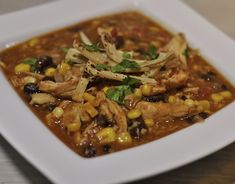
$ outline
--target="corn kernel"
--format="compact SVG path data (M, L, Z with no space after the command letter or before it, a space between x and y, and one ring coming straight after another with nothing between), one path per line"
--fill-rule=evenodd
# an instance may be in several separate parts
M31 66L29 64L21 63L15 66L15 73L18 74L22 72L30 72L31 68Z
M93 118L98 114L98 111L92 106L90 102L88 102L84 104L83 107L86 112Z
M211 95L212 100L217 103L223 100L224 98L221 94L215 93Z
M116 133L113 128L112 128L108 127L110 128L105 128L99 131L96 135L99 140L101 144L105 144L113 142L116 140Z
M73 140L76 145L79 145L81 141L81 136L80 132L76 132L73 137Z
M45 71L45 75L49 77L53 77L56 71L56 69L51 67L49 69L48 67Z
M232 97L232 93L229 91L223 91L218 94L222 95L225 99L230 99Z
M147 127L152 127L155 123L153 119L144 119L144 122Z
M134 91L134 95L139 98L143 97L142 96L142 92L140 88L136 88Z
M129 111L127 115L128 118L131 119L135 119L141 116L142 113L141 112L139 109L133 109Z
M27 76L23 78L24 85L30 83L36 83L37 82L36 78L35 78L31 76Z
M104 93L106 94L108 92L109 88L109 86L108 88L107 86L103 88Z
M199 102L198 100L198 105L201 106L202 106L203 110L209 110L210 108L210 104L208 100L200 100Z
M58 70L60 74L65 74L69 69L70 71L71 67L69 64L65 63L61 63L61 65L60 65Z
M169 96L168 98L168 102L172 104L176 102L176 98L173 96Z
M196 108L198 112L200 112L204 111L204 109L202 105L198 105Z
M45 116L46 122L49 126L52 125L53 121L53 117L51 113L50 113Z
M195 100L194 99L194 103L197 107L199 105L199 101Z
M142 90L142 94L145 96L150 96L152 93L153 87L151 85L145 84L144 84L141 89Z
M85 100L86 101L91 102L95 100L95 97L92 95L88 93L84 93L83 96L83 97Z
M30 47L32 47L38 44L39 43L39 39L35 38L34 38L32 39L28 42L28 43Z
M127 132L121 132L123 133L119 133L117 136L117 139L118 143L123 144L128 144L132 142L132 139L129 133Z
M189 107L193 107L195 105L193 100L191 99L187 99L184 101L185 105L187 105Z
M71 123L66 125L68 131L71 132L75 132L79 130L81 125L82 124L75 122L77 123Z
M52 113L55 117L59 119L60 118L63 116L64 111L61 107L57 107L53 109L55 110L52 111Z

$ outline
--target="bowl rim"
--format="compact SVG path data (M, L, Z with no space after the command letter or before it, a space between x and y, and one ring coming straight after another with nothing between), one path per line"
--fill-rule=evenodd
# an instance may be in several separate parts
M0 86L4 86L0 95L2 102L0 105L0 133L28 160L45 175L55 183L71 183L75 181L81 181L84 183L96 182L97 183L112 183L132 181L138 179L167 171L194 161L222 148L235 141L235 135L232 133L235 126L232 121L235 117L235 103L233 102L209 118L202 124L199 123L160 139L140 146L111 154L90 159L86 159L81 157L76 154L65 145L47 129L33 113L29 113L29 109L13 90L4 76L0 71ZM190 44L194 47L199 47L203 56L210 59L208 60L235 85L235 76L232 70L235 66L230 60L235 57L235 44L230 38L209 23L179 0L134 0L130 1L100 0L101 1L89 0L85 1L79 0L71 0L70 2L66 1L58 1L11 13L0 16L0 23L2 27L0 30L0 34L6 36L0 39L0 46L1 48L10 43L23 40L47 31L56 29L98 15L103 15L130 9L135 9L146 15L150 16L165 27L174 32L183 31L186 35ZM64 19L58 19L59 14ZM26 28L21 30L22 26L26 26ZM201 28L196 31L194 27ZM88 177L91 172L93 177ZM108 6L102 6L105 2ZM224 50L222 54L218 51ZM223 63L219 62L224 59Z

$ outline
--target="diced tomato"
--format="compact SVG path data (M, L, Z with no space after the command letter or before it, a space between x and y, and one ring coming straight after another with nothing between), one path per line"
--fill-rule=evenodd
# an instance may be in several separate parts
M213 89L212 88L207 86L204 86L199 88L198 97L201 98L208 98L212 93Z

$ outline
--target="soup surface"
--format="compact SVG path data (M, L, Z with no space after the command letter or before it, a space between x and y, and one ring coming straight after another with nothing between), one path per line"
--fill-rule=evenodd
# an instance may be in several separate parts
M1 66L5 74L23 100L51 131L67 145L76 152L85 157L92 157L110 153L143 144L155 140L205 119L234 100L234 88L229 82L201 57L197 50L188 47L186 36L182 33L173 35L158 24L137 12L131 11L118 14L95 18L45 35L36 37L0 52Z

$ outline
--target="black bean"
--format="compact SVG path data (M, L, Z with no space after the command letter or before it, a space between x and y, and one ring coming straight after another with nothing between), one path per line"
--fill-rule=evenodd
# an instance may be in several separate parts
M113 126L113 122L112 121L107 119L107 117L103 115L99 115L96 119L97 124L101 126L102 127L112 127Z
M205 112L201 112L198 114L201 118L205 119L209 117L209 114Z
M184 95L182 96L181 97L182 100L186 100L188 98Z
M222 84L221 87L222 90L228 90L228 87L224 84Z
M103 146L103 152L105 153L109 153L113 150L112 149L111 145L107 144L106 144L104 145Z
M37 58L36 67L36 71L37 69L40 73L41 72L46 68L53 65L53 62L52 57L48 56L40 56Z
M176 91L182 92L185 87L186 86L180 86L176 88Z
M88 84L87 88L90 88L97 85L102 83L103 82L104 82L102 78L93 78Z
M128 130L132 138L136 139L140 139L142 135L146 133L147 131L146 125L144 124L143 119L139 118L135 120L130 121L132 122L132 125L128 127Z
M42 80L43 81L51 81L55 82L55 81L54 77L45 76Z
M210 71L205 74L203 74L202 73L201 78L207 81L211 81L214 80L216 74L213 72Z
M187 115L182 117L181 116L180 120L186 121L191 124L195 123L195 115Z
M88 145L84 147L84 156L88 158L93 157L97 156L96 155L96 151L95 147L91 145Z
M25 85L24 88L24 92L27 94L32 94L40 92L37 84L33 83L29 83Z
M125 42L123 37L121 36L117 36L116 38L115 36L115 41L114 42L116 46L117 49L119 49L123 47Z
M128 121L127 123L128 127L131 127L133 125L133 121Z
M51 103L47 105L47 109L50 111L53 111L54 109L57 105L55 104L51 104Z
M151 102L157 102L164 101L162 102L166 101L166 96L163 94L159 94L161 95L148 96L144 96L143 99L144 101Z
M141 133L140 134L140 129L137 127L135 127L129 130L131 137L133 137L135 139L140 139Z
M160 69L160 71L166 71L166 67L164 66L163 65Z

